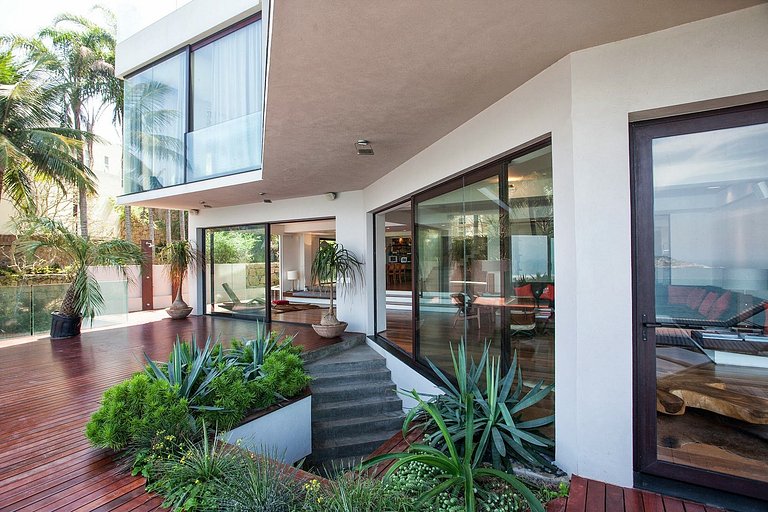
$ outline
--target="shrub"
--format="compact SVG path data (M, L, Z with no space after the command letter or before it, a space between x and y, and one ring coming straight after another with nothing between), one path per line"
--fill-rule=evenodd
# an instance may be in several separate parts
M418 403L420 408L428 415L437 427L446 448L447 454L431 446L420 444L411 444L408 453L390 453L371 458L361 466L363 470L389 460L395 460L384 477L388 479L406 465L413 463L420 463L434 471L435 479L438 484L424 490L418 497L414 504L416 508L428 505L446 493L456 500L456 506L463 499L465 509L469 512L477 510L478 502L483 507L483 500L490 500L493 496L487 489L487 481L502 483L515 490L529 506L532 512L545 512L542 504L525 484L513 476L497 469L486 468L481 465L481 454L485 452L490 437L484 432L476 446L473 433L476 429L475 420L473 416L474 400L472 395L466 394L462 397L464 422L464 450L461 454L452 438L441 412L435 405L424 401L417 392L413 391L411 395Z
M510 462L516 460L529 467L542 467L549 470L556 469L549 460L553 457L553 441L540 433L539 428L554 422L554 415L523 419L526 409L537 404L552 392L553 385L544 386L542 382L538 382L526 392L516 353L509 371L501 378L500 360L488 356L488 345L485 346L479 364L474 361L468 366L464 339L455 354L451 348L456 385L446 375L428 359L429 365L442 381L440 388L444 393L435 397L430 401L440 412L453 442L463 452L466 415L464 411L463 396L473 396L473 415L475 419L472 435L474 441L485 447L477 453L479 460L491 462L496 469L509 469ZM424 427L427 432L427 443L445 452L446 446L442 435L432 417L428 417ZM406 425L420 418L424 411L417 406L407 416ZM488 442L479 443L484 436Z
M298 394L310 383L311 377L305 372L303 361L299 355L293 351L287 350L283 350L274 353L267 357L262 368L264 384L270 388L281 398L289 398Z
M253 388L245 381L241 370L235 366L226 369L210 382L208 391L199 411L196 415L207 424L213 426L220 430L228 430L238 423L253 406L255 395Z
M354 472L346 472L339 475L325 486L321 486L317 480L312 480L304 485L305 493L304 505L301 510L307 512L410 512L415 510L413 500L400 494L393 488L381 481L369 479Z
M241 470L229 474L225 477L219 492L221 509L236 512L262 511L277 512L285 512L300 510L302 496L301 485L297 477L296 470L275 460L279 458L273 453L266 457L242 453L243 457L243 466Z
M232 347L226 357L241 367L245 380L253 380L262 375L262 367L265 361L270 355L285 350L299 353L302 347L293 345L292 342L295 336L284 336L282 332L267 330L266 325L257 321L255 327L255 335L253 339L240 341L232 339Z
M175 391L167 382L151 380L147 375L140 373L106 391L102 399L101 406L92 416L86 427L86 435L93 445L118 450L128 447L140 449L151 445L157 433L162 430L170 435L183 435L191 430L188 400L178 397Z
M176 392L179 397L188 400L191 408L196 408L204 402L211 389L211 382L227 369L232 363L225 360L219 342L212 346L210 335L206 341L205 345L201 350L197 345L194 334L191 342L182 342L178 336L167 363L154 363L145 352L144 356L147 362L146 374L152 379L168 383Z
M237 448L231 446L210 441L207 429L203 428L203 439L196 443L188 442L179 450L166 459L158 462L157 467L158 479L147 486L147 490L161 494L165 499L162 506L184 511L220 510L221 482L230 474L243 471L243 457Z

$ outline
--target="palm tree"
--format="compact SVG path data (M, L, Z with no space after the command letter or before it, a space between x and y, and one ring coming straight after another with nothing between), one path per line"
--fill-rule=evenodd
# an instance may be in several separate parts
M167 310L169 315L175 319L185 318L191 312L191 308L185 303L182 297L182 287L184 279L197 260L197 253L189 241L185 240L179 240L167 244L160 252L159 256L162 262L167 264L168 274L177 290L175 299L171 307Z
M0 57L0 81L11 82L0 86L0 199L4 193L22 211L33 212L35 208L33 181L38 180L54 184L63 190L74 185L89 192L95 190L93 172L76 156L81 153L83 140L93 140L92 136L71 128L61 128L55 112L60 91L55 83L48 82L41 61L28 61L16 66L10 54Z
M357 283L357 279L362 277L362 264L352 252L344 248L342 244L322 242L314 257L311 267L311 276L313 281L317 281L321 285L328 285L330 289L329 311L322 317L320 326L334 326L342 324L336 317L333 300L334 291L337 281L342 286L342 290L348 287L354 287Z
M14 38L14 45L25 49L34 57L43 62L47 70L59 85L64 108L63 119L66 126L92 135L95 124L102 114L122 99L120 80L114 76L114 60L116 39L114 29L114 15L108 9L98 8L106 15L108 27L103 27L82 16L63 14L56 17L52 25L41 30L36 39ZM82 186L78 188L80 229L82 237L88 235L88 212L87 197L90 191ZM78 153L79 163L92 167L93 137L88 137ZM120 114L116 112L113 120L118 121Z
M127 277L126 266L141 264L143 257L141 248L133 242L118 239L99 241L84 237L67 229L64 225L51 219L31 217L23 221L20 247L33 256L39 249L46 248L62 259L62 263L70 265L72 280L66 292L58 313L59 315L78 322L78 333L80 319L84 317L92 321L104 304L104 300L99 283L89 272L89 267L99 265L116 267Z

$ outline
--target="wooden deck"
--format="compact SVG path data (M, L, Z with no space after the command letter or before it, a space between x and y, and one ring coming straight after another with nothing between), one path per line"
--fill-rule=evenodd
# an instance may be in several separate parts
M248 336L255 325L249 321L207 317L192 317L182 321L163 320L146 324L86 333L77 338L58 341L43 340L0 348L0 494L0 511L143 511L160 510L161 498L145 493L143 478L133 477L115 461L112 452L91 448L84 434L84 427L92 413L98 408L100 398L105 389L129 377L143 367L143 352L155 359L166 359L177 334L188 340L194 332L200 342L210 335L227 342L233 337ZM309 351L336 343L317 336L310 327L275 324L290 333L300 332L297 341Z
M719 508L685 501L679 499L639 490L619 487L601 482L587 479L574 475L571 480L571 490L568 498L552 501L547 506L547 512L726 512ZM401 433L397 433L374 452L371 457L387 453L407 452L409 445L421 438L421 432L416 430L410 433L404 438ZM368 474L374 478L381 478L394 461L390 461L372 468Z

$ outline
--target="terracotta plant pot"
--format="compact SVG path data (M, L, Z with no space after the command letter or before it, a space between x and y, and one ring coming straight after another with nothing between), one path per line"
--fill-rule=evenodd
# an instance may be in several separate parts
M335 338L340 336L345 330L348 325L347 322L339 322L341 323L330 325L320 325L312 324L312 327L319 336L326 338Z
M52 340L64 339L73 337L79 335L81 331L82 316L72 317L63 315L56 311L51 314L51 325L50 336Z

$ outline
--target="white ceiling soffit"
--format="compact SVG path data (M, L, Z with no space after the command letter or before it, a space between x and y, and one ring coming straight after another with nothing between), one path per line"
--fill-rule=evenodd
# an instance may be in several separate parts
M267 191L272 199L312 195L328 191L346 191L364 188L571 52L659 30L758 4L760 0L578 0L505 0L469 2L465 0L395 0L384 2L273 1L270 65L265 125L264 182L247 186ZM361 137L371 142L375 155L357 156L354 142Z

